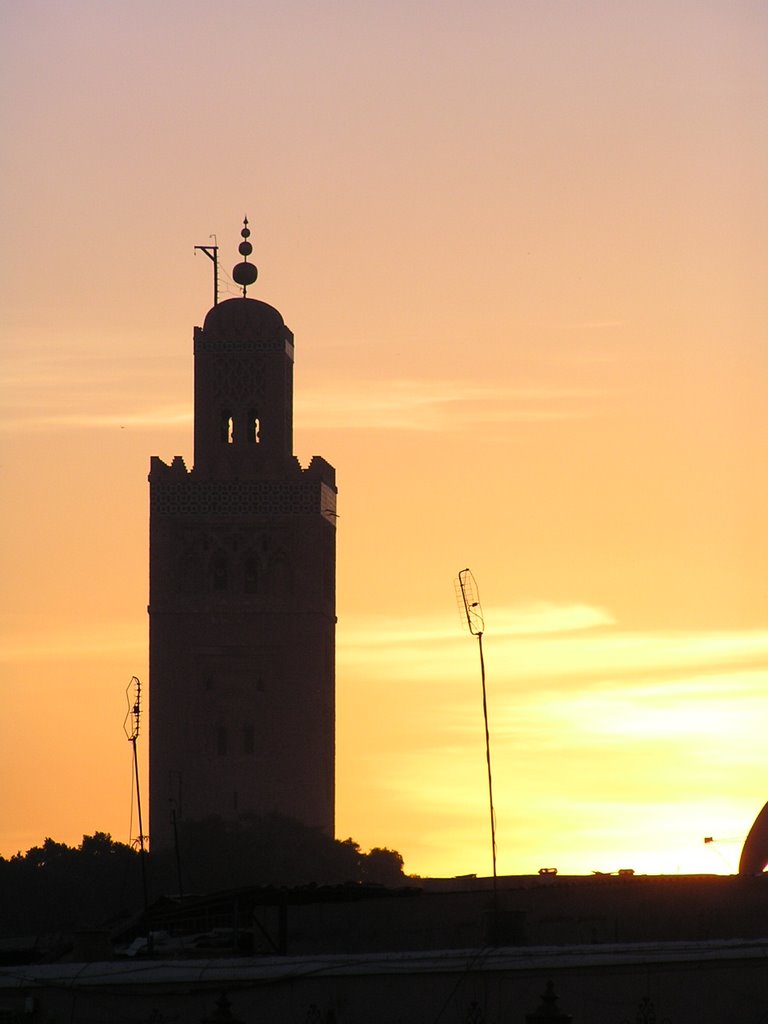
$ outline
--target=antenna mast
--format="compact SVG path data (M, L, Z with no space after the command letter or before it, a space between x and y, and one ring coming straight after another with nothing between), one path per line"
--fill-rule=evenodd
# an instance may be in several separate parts
M133 675L126 689L126 695L129 709L124 720L124 730L133 750L134 779L136 792L139 832L138 838L142 873L143 894L145 910L148 906L148 895L146 865L145 836L143 832L137 749L137 741L140 730L141 696L141 684L139 679Z
M199 250L205 253L213 263L213 284L214 306L218 305L218 244L212 245L200 245L194 246L194 250ZM216 234L209 236L217 243Z
M456 583L457 594L460 598L470 634L478 638L481 674L483 714L484 720L490 814L494 896L494 903L496 899L497 864L496 856L495 815L493 797L490 745L487 705L485 671L482 641L484 629L484 621L476 583L470 570L466 568L459 572Z

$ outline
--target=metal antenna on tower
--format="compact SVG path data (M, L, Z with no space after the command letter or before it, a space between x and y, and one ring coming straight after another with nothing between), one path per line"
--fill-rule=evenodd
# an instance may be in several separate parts
M214 307L218 304L218 247L216 235L212 234L210 237L214 240L215 245L198 245L193 247L195 251L199 250L204 252L213 262L213 283Z
M485 671L482 641L484 630L484 620L479 598L477 586L470 570L467 568L459 571L456 583L457 594L464 612L470 633L478 639L481 673L483 714L484 718L486 753L490 814L494 896L494 905L496 898L496 882L497 874L495 824L495 815L493 798L490 744L487 705Z
M134 779L136 792L139 833L138 837L142 875L143 892L145 911L148 906L148 893L146 872L145 841L142 819L137 748L137 741L140 730L141 698L141 684L139 679L133 675L126 689L126 695L129 709L124 720L124 730L133 750Z

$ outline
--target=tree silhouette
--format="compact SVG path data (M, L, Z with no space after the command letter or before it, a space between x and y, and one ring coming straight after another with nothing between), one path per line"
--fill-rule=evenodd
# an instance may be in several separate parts
M25 854L18 853L8 860L0 858L0 902L3 906L2 929L4 934L36 933L64 930L72 931L106 925L139 909L141 905L141 888L138 856L129 846L115 842L108 833L97 832L91 836L84 836L80 847L72 848L47 837L40 847L33 847Z
M148 856L148 874L151 899L180 892L177 864L181 866L183 891L200 894L247 886L284 887L351 883L394 887L404 883L403 858L398 852L380 846L365 854L353 839L337 840L285 816L274 814L262 816L244 816L238 823L216 817L180 823L178 859L173 850L152 851ZM140 855L132 847L115 841L108 833L98 832L84 836L79 847L70 847L47 837L41 845L7 859L0 858L0 935L22 935L116 927L143 909Z

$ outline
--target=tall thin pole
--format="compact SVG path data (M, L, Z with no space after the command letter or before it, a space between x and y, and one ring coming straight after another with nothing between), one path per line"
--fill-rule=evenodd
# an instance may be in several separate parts
M492 856L494 907L494 936L495 931L497 904L497 869L496 828L493 795L489 725L488 717L487 698L484 658L482 641L484 629L484 620L474 579L469 569L465 569L458 573L457 590L460 595L468 627L471 634L477 636L480 660L487 769L490 817Z
M137 736L133 736L131 740L133 751L134 771L136 792L139 833L140 861L141 866L144 907L146 912L148 906L148 891L146 865L145 836L143 830L139 775L138 759L137 750Z
M175 861L177 877L178 894L181 898L184 894L182 881L181 861L179 845L177 821L177 814L175 808L171 811L174 842Z
M130 681L126 690L128 701L129 709L124 722L124 729L132 747L133 755L134 781L136 792L139 834L139 845L144 907L146 913L149 904L146 863L145 835L143 829L140 789L137 741L140 730L141 696L141 684L138 678L134 676Z
M214 306L218 305L218 244L212 245L202 245L194 246L194 250L199 250L205 253L213 263L213 292ZM212 236L216 241L216 235Z
M480 631L477 635L478 641L481 671L482 695L485 735L490 817L494 890L496 885L497 873L497 854L495 828L495 814L493 796L492 774L487 699L484 661L482 639L484 635Z

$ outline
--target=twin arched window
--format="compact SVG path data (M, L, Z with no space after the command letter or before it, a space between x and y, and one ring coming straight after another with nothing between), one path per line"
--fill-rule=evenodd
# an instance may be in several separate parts
M210 574L211 586L214 591L223 591L227 589L228 581L228 561L224 554L219 552L215 554L211 560L210 567Z
M184 594L195 594L202 588L213 592L224 593L231 590L249 595L287 595L293 590L293 572L291 562L284 551L279 548L261 555L252 547L238 554L235 548L232 553L217 544L212 544L207 552L188 544L177 557L175 587L178 592ZM207 540L202 547L208 548Z
M239 750L236 743L236 735L231 737L229 731L225 725L221 724L217 725L215 730L216 752L218 756L223 757L231 753L238 754L253 755L256 751L256 740L254 724L244 723L241 729Z
M220 429L220 436L223 443L234 444L236 436L241 436L238 430L236 435L235 418L231 410L226 409L221 412ZM257 410L250 409L247 416L244 435L248 443L261 444L261 431L262 425Z
M258 593L259 591L261 573L259 560L255 555L251 554L246 556L243 566L243 574L244 592L251 594Z

